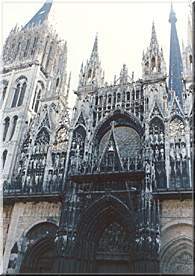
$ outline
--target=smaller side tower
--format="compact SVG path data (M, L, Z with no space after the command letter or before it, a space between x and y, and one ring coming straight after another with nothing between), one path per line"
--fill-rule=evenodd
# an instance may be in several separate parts
M144 80L157 79L162 78L166 76L166 67L164 59L162 47L160 50L159 45L157 39L155 27L154 23L153 21L152 28L152 32L150 44L149 49L148 47L145 54L143 51L142 66L142 76Z

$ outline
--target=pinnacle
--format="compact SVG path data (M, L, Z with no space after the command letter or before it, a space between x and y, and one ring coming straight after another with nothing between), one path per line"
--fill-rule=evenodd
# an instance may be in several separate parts
M91 58L95 56L98 56L98 35L96 32L96 35L93 47L91 55Z
M152 32L150 46L152 49L153 45L158 45L156 33L154 21L152 23Z

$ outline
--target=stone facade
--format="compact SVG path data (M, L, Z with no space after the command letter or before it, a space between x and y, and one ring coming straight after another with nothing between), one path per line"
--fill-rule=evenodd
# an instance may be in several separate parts
M13 256L18 258L18 253L19 254L24 254L26 249L23 248L24 237L26 236L30 229L37 225L45 223L52 223L56 225L60 224L59 223L60 211L60 206L61 206L60 202L19 202L11 206L7 205L4 208L4 229L5 227L4 237L6 240L4 251L4 271L10 272L15 271L17 272L17 266L14 271L11 264L9 268L9 263L10 257L13 258L10 254L12 254L12 250L15 244L17 244L18 252L13 252L17 255Z
M75 93L77 97L71 120L69 118L68 99L71 75L67 79L67 52L66 41L62 43L49 23L49 14L53 1L47 1L36 15L22 28L15 27L8 36L3 51L4 68L1 73L2 81L2 96L1 100L3 137L2 157L3 161L4 197L4 273L37 272L141 272L146 273L157 272L168 273L177 272L192 273L192 146L193 142L192 125L192 50L190 38L182 53L184 67L181 98L176 91L167 88L167 72L163 52L158 43L155 25L153 22L150 43L142 58L142 78L138 80L128 73L128 69L125 64L111 85L106 84L98 50L98 37L96 36L90 57L86 63L81 65L78 87Z
M193 226L192 228L193 211L192 200L187 199L182 201L180 200L174 200L162 201L161 220L161 271L165 273L170 272L174 273L179 271L183 272L188 273L192 272L193 268L192 252L193 236Z

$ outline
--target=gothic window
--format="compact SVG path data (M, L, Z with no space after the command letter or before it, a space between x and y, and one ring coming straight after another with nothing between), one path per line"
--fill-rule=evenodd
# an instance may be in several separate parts
M13 119L12 131L10 136L10 140L13 138L15 131L17 123L18 117L19 116L14 116Z
M149 64L148 60L145 64L145 65L148 69L149 66Z
M18 83L15 90L14 95L14 96L11 107L15 107L17 103L20 91L20 83Z
M0 85L1 85L2 95L2 101L4 101L6 94L8 85L8 81L4 80L5 81L2 81Z
M160 133L163 133L164 136L164 125L162 121L161 119L160 121L160 119L156 117L152 119L150 123L149 132L150 136L151 135L160 135ZM157 136L156 137L156 143L158 139L157 140Z
M75 153L76 154L82 158L84 154L84 150L85 142L86 132L84 128L80 126L78 126L75 131L74 131L72 144L72 148Z
M150 147L151 149L150 154L150 158L153 160L155 168L155 173L156 183L158 188L165 188L166 186L166 180L165 161L165 156L164 131L164 125L162 121L162 120L157 117L154 117L151 121L149 127L149 131Z
M15 57L17 57L19 53L21 46L21 42L19 42L17 48L15 55Z
M88 74L88 78L90 78L92 73L92 71L93 70L89 69Z
M185 129L184 124L181 119L180 119L177 117L171 121L170 124L170 134L171 138L177 138L179 136L183 136L185 132Z
M133 89L132 94L132 99L134 102L135 98L135 91Z
M3 153L3 169L6 161L8 151L6 149Z
M96 96L95 99L95 105L99 104L98 103L98 96Z
M111 104L112 96L110 94L108 97L108 104Z
M170 174L170 187L184 188L189 186L189 172L187 156L187 148L185 136L185 126L183 122L180 118L176 117L170 123L170 165L171 169Z
M130 170L130 166L136 163L141 156L141 143L139 134L132 128L123 126L119 126L121 127L115 127L113 131L114 135L114 141L112 140L109 141L110 137L110 131L107 132L102 138L99 144L99 154L98 152L99 157L97 157L103 161L101 161L102 169L108 170L108 167L113 169L111 170L114 170L120 167L120 162L122 162L124 168L128 170ZM121 161L118 160L119 156Z
M3 141L7 140L6 139L7 134L9 127L10 123L10 119L11 118L7 117L6 118L4 121L4 126Z
M21 106L22 105L25 94L26 89L27 85L27 84L25 81L22 85L20 93L19 101L18 102L18 106Z
M130 92L127 92L126 97L127 95L127 101L131 100L130 99Z
M41 89L39 89L36 100L34 111L37 113L40 101L41 95Z
M44 88L44 86L42 82L38 81L35 91L35 93L33 99L32 106L31 108L37 113L38 110L41 97L42 91Z
M189 59L190 64L192 64L192 54L191 56L190 54Z
M31 55L33 55L35 52L38 41L38 37L35 37L34 39L33 46L31 51Z
M121 98L121 94L119 93L117 93L117 102L120 102Z
M100 96L99 99L99 105L103 104L102 103L102 98L104 97Z
M59 76L56 81L56 88L57 88L59 84L59 79L60 81Z
M162 71L161 70L161 60L159 56L158 57L158 65L157 63L158 68L158 72Z
M22 105L25 94L26 89L27 85L27 79L25 77L21 77L17 80L17 84L14 92L14 96L13 98L11 107L21 106Z
M155 57L152 57L151 62L151 66L152 72L154 70L155 66Z
M26 45L26 47L24 53L24 57L26 57L27 56L30 44L30 39L28 39Z
M46 69L47 69L50 63L53 50L53 43L51 43L49 50L49 52L47 57L46 66L45 65Z
M93 127L95 127L96 123L96 119L97 115L96 112L93 111Z

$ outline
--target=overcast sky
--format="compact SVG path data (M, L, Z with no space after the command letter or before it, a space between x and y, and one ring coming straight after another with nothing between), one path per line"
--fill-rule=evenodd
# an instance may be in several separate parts
M143 51L149 46L151 35L152 22L154 19L159 45L163 47L166 63L168 69L169 55L170 31L170 24L168 21L170 9L170 1L143 1L80 1L76 1L54 0L51 12L51 19L62 39L67 40L68 48L68 71L72 72L71 90L76 90L78 83L78 77L81 63L87 59L90 55L96 33L98 33L99 43L99 53L103 69L105 70L105 80L109 83L113 81L115 74L119 74L123 64L126 64L129 70L129 75L133 70L135 73L135 79L140 78L142 70L141 65ZM15 0L3 0L2 7L2 40L4 42L12 27L17 23L20 25L26 24L42 5L45 1ZM178 34L180 42L184 41L184 45L187 41L187 18L190 13L189 4L190 1L179 1L173 1L173 6L176 13ZM70 98L70 105L72 108L75 98L72 92Z

